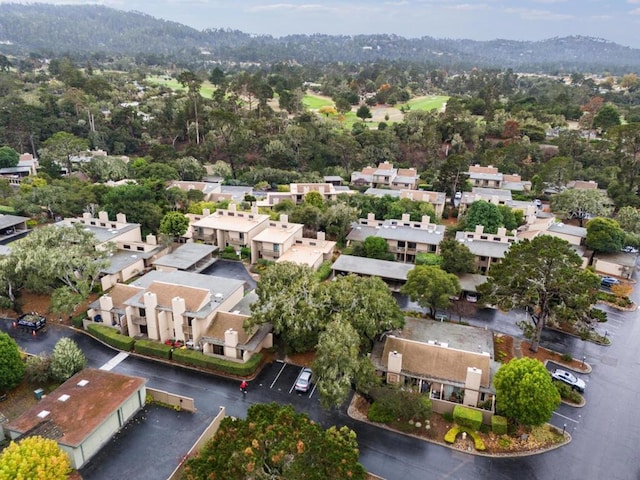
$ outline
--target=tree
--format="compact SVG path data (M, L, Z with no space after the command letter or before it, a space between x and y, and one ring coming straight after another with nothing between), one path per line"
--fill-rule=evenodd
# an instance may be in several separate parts
M360 342L363 352L369 351L374 339L386 331L402 327L404 323L403 314L385 282L378 277L363 277L356 275L338 276L334 281L324 284L326 301L323 316L327 322L339 316L350 323L360 337Z
M440 253L442 260L440 267L446 272L454 274L473 273L476 271L475 256L469 249L467 246L453 239L445 239L439 243Z
M186 480L233 479L266 479L293 480L301 479L318 480L333 478L360 480L366 479L366 471L358 461L358 447L355 433L347 427L323 429L317 422L311 420L307 415L295 412L291 405L281 406L275 403L251 405L244 420L231 417L224 418L217 433L200 451L198 455L186 461L184 476Z
M17 443L12 441L8 447L0 454L0 479L5 480L13 479L66 480L72 469L70 463L68 455L60 448L55 440L43 438L39 436L24 437Z
M103 206L112 218L119 213L125 213L128 222L136 223L140 223L143 235L157 231L163 216L162 208L158 204L155 193L149 186L141 185L128 184L112 188L103 196Z
M82 295L85 299L89 294L100 276L100 272L109 265L108 256L110 248L96 250L95 246L97 241L93 233L84 229L81 223L71 226L49 226L36 229L29 235L13 243L10 258L15 259L14 268L14 274L23 278L25 287L33 291L46 293L61 286L69 288L73 293Z
M361 105L357 110L355 115L363 121L367 121L365 120L368 119L372 118L371 110L370 110L369 106L365 105Z
M19 161L19 153L12 148L7 146L2 146L0 149L0 168L14 167L18 165Z
M477 225L484 225L484 232L493 234L497 233L498 228L503 226L503 218L497 205L482 200L472 202L465 214L464 219L465 230L469 231L474 230Z
M615 106L611 104L606 104L598 111L593 120L593 125L595 128L599 128L604 131L606 131L612 127L617 126L621 124L620 114Z
M43 353L39 355L32 355L27 358L25 368L25 379L32 384L42 384L50 380L50 374L51 358Z
M86 365L86 357L75 341L67 337L62 337L54 346L51 357L51 376L58 381L63 382L67 380L76 373L84 369Z
M616 216L618 223L623 230L628 233L635 234L640 234L640 210L634 207L630 206L623 206L618 212Z
M455 193L461 190L465 183L465 180L463 174L468 171L469 164L468 160L462 155L449 155L445 160L438 172L438 174L435 187L448 193L451 200L451 205L454 206L455 197Z
M5 392L14 388L22 381L24 375L25 367L21 357L17 343L6 333L0 331L0 392Z
M158 231L174 240L185 234L189 227L189 220L183 213L175 211L170 211L165 214L162 220Z
M422 308L428 308L431 316L434 317L437 309L447 309L451 304L450 297L457 295L460 291L460 285L456 276L446 272L439 267L426 265L417 266L407 274L407 281L401 290L402 293L409 296L412 301L416 301Z
M494 384L496 389L497 405L497 412L524 425L541 425L549 420L560 402L560 395L548 371L542 363L536 359L524 357L517 359L513 359L501 367L494 376Z
M626 236L624 231L620 227L617 221L609 218L596 217L587 223L586 246L595 251L605 253L611 253L620 251L624 244Z
M256 289L258 300L251 305L251 316L245 323L244 328L250 330L253 326L271 322L275 334L280 335L290 349L297 352L311 350L317 343L318 335L324 326L324 320L320 314L325 303L322 290L313 269L305 265L300 265L288 262L280 262L268 268L262 275Z
M537 351L542 330L550 318L555 315L561 320L572 321L582 318L591 305L592 296L599 285L599 277L588 270L582 270L582 259L565 240L547 235L541 235L530 241L526 239L511 245L502 262L492 265L487 282L478 287L479 292L483 295L487 303L497 305L503 310L522 308L528 311L533 322L531 351Z
M196 74L190 71L184 71L179 74L177 79L182 85L183 87L187 88L188 97L193 102L193 112L195 124L196 144L200 144L199 122L198 109L198 99L200 99L200 90L202 82Z
M86 173L90 177L92 181L97 182L118 181L127 177L128 171L128 166L122 159L118 158L103 156L95 156L87 163L81 166L82 171Z
M610 206L612 202L605 193L597 189L568 189L551 197L551 207L553 212L564 218L574 218L578 219L581 228L585 219L590 215L604 217L609 215L612 209Z
M195 157L184 157L178 159L173 162L173 166L178 173L180 180L187 181L201 181L207 172L200 162Z
M328 324L325 330L319 336L315 360L313 365L314 373L318 377L317 385L323 407L340 406L344 401L350 391L360 364L360 337L352 325L341 316L337 316L337 318Z
M315 191L310 191L304 195L304 204L313 206L321 210L324 208L324 200L322 196L319 192Z
M42 162L51 164L53 166L57 165L56 169L60 170L60 165L66 166L68 174L72 172L72 165L71 161L72 157L79 154L80 152L88 150L89 146L88 141L66 132L61 131L54 134L43 143L43 148L39 153Z
M338 204L332 205L325 211L322 217L322 224L324 225L327 232L335 236L338 243L343 244L346 238L349 229L352 223L357 220L357 209L353 208L339 202Z
M353 253L354 255L369 258L385 260L394 260L394 255L389 252L389 246L387 242L384 238L375 236L368 236L361 245L355 245Z

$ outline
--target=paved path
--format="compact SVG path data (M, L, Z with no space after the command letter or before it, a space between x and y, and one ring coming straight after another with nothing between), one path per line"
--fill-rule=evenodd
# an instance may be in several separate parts
M125 352L120 352L107 362L100 367L100 371L101 370L111 371L114 368L129 356L129 353Z

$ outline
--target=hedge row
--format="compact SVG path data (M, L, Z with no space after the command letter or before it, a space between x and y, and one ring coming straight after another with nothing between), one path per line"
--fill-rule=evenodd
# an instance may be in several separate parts
M154 341L150 340L135 340L134 351L137 353L150 356L167 359L171 359L172 353L172 347L168 345Z
M170 346L151 340L138 340L118 333L115 329L98 324L92 323L87 326L87 331L105 343L117 349L129 352L133 350L137 353L167 359L172 359L180 363L207 369L241 377L245 377L254 373L262 361L262 354L254 354L245 364L206 355L198 351L184 348L174 349Z
M246 363L241 363L210 356L195 350L183 349L178 349L173 351L173 358L175 361L189 365L217 371L237 376L248 376L255 372L262 359L262 354L255 354Z
M113 328L102 325L92 323L87 326L88 331L97 338L115 348L128 352L134 349L135 339L119 333Z
M483 451L487 449L484 442L477 432L469 428L457 425L449 430L445 435L444 439L448 444L453 444L458 434L462 432L466 432L473 440L475 449L479 451Z

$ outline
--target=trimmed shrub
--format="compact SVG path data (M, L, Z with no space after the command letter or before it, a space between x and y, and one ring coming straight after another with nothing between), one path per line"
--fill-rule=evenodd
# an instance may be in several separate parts
M566 362L570 362L574 359L573 358L569 353L565 353L561 355L561 357L562 361Z
M170 359L173 347L164 344L156 341L150 340L136 340L134 347L134 351L137 353L165 359Z
M461 405L456 405L454 408L453 415L454 421L459 425L463 427L467 427L472 429L475 431L479 430L482 423L482 413L478 411L465 407Z
M250 360L244 363L236 362L207 355L195 350L185 349L179 349L173 351L173 360L184 364L225 373L241 377L252 375L260 364L262 359L262 354L257 354L253 355Z
M444 412L442 415L445 421L449 422L453 422L454 418L453 417L453 413L451 412Z
M502 435L507 433L507 420L505 416L494 415L491 419L491 428L492 432L498 435Z
M132 350L135 343L135 339L119 333L113 328L97 324L89 324L87 327L87 331L103 342L113 347L127 352Z
M463 432L467 433L473 440L475 449L479 451L487 450L483 440L478 434L478 433L468 428L461 426L457 425L453 427L446 433L444 438L445 442L452 444L455 442L457 435Z
M427 396L422 394L390 387L378 387L370 390L370 396L374 399L374 403L381 404L376 408L383 408L390 412L394 419L399 418L403 420L426 420L431 414L431 401Z
M394 420L395 418L393 411L389 409L389 407L382 402L377 401L373 403L369 409L368 414L368 419L373 422L384 423L388 423Z

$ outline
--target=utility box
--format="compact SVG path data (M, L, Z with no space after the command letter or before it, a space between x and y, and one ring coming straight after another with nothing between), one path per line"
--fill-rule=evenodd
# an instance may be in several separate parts
M44 392L44 390L40 388L35 390L34 391L34 395L37 400L41 400L43 396Z

